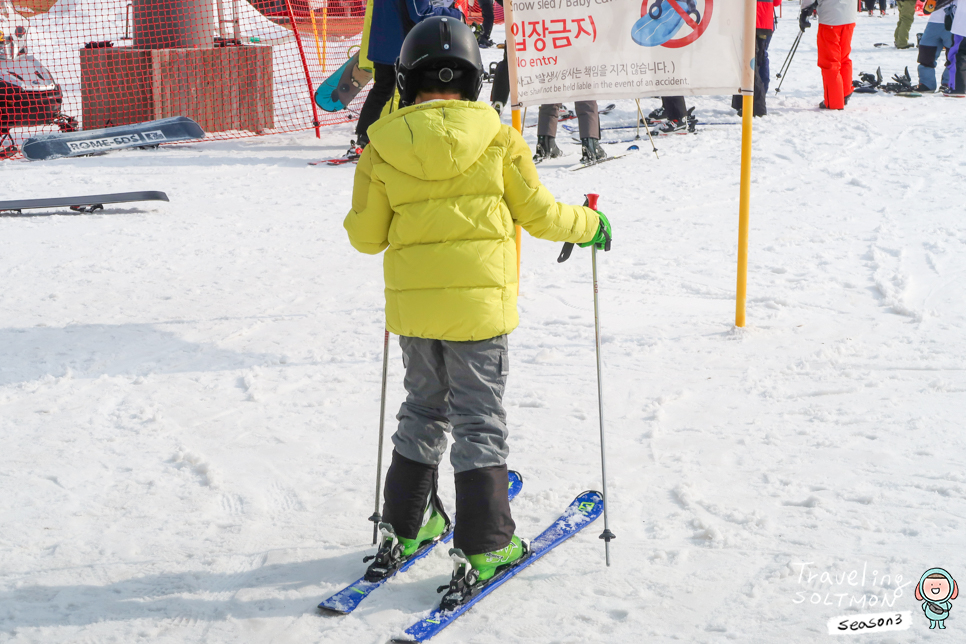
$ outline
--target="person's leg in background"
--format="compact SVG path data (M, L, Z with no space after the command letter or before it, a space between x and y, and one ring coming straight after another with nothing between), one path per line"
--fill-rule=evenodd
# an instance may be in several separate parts
M367 128L380 118L380 114L388 102L392 99L395 89L395 71L393 66L374 62L374 74L373 85L362 107L356 129L357 144L362 147L368 144Z
M855 24L839 25L839 43L840 73L842 85L843 99L846 104L853 91L852 79L853 75L853 64L850 56L852 49L851 45Z
M819 24L817 38L818 49L817 64L822 70L824 97L822 105L827 109L844 109L844 99L841 64L839 31L837 27Z
M477 0L481 10L483 20L482 29L478 42L481 48L488 48L494 45L490 38L494 22L494 0Z
M915 19L916 0L897 0L897 5L899 12L899 17L896 29L894 33L894 43L897 48L909 48L909 44L908 39L911 27Z

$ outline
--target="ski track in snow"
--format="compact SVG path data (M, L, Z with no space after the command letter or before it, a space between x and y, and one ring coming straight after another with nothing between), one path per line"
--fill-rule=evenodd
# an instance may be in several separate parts
M566 159L540 165L541 177L560 200L578 203L593 190L616 228L614 251L599 258L614 567L604 569L600 521L501 589L434 640L440 642L816 642L825 637L826 619L867 609L795 603L798 591L841 592L841 588L799 583L799 561L821 571L873 570L907 581L894 609L913 611L912 630L864 637L866 642L957 642L963 627L956 609L945 632L928 631L911 590L924 569L941 565L964 581L966 354L963 343L966 240L961 204L966 169L964 104L932 95L918 99L856 95L844 113L819 113L820 78L812 29L802 41L781 95L769 95L769 117L756 119L747 329L733 328L740 127L721 127L659 140L660 161L648 151L574 176ZM43 163L0 162L4 199L152 189L168 191L170 204L130 204L88 216L2 217L0 241L0 426L7 443L0 460L0 642L384 642L436 603L451 568L442 548L343 618L319 617L313 606L360 574L369 546L383 332L381 259L354 253L341 226L350 199L352 168L310 168L305 161L342 153L351 125L305 134L189 145ZM511 374L506 397L511 433L510 466L523 472L526 487L512 508L521 535L534 537L579 491L600 487L592 293L587 251L558 266L558 245L525 237L519 327L511 336ZM859 19L854 40L855 71L915 72L915 53L871 47L891 38L896 16ZM729 97L688 99L702 120L734 120ZM793 3L770 46L774 73L795 36ZM400 352L391 344L388 425L402 399ZM605 121L632 121L635 106L624 100ZM441 495L452 508L451 468L444 462ZM845 589L884 598L894 584Z

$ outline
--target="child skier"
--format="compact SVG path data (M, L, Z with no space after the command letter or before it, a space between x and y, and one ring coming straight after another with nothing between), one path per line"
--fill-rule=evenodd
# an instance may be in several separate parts
M362 253L376 254L387 248L384 259L387 328L400 336L408 397L399 410L391 465L386 476L381 545L365 576L372 581L391 575L425 543L440 539L452 525L437 495L437 468L445 452L448 430L455 441L449 458L455 469L457 523L454 529L454 574L443 605L457 606L470 591L527 554L527 545L516 534L508 503L507 430L502 398L509 368L507 335L517 326L517 273L514 223L542 239L602 246L611 234L606 217L588 208L557 203L540 181L528 147L518 132L502 124L492 107L477 101L482 82L482 60L472 30L453 18L431 17L415 26L404 41L396 67L396 80L403 108L373 123L355 174L352 207L344 222L351 244Z
M824 99L819 105L819 109L842 110L847 103L852 91L852 78L851 43L855 25L856 6L849 0L802 0L802 7L799 19L800 29L803 31L811 26L808 18L817 12L819 24L817 39L818 45L818 65L822 70L824 93Z

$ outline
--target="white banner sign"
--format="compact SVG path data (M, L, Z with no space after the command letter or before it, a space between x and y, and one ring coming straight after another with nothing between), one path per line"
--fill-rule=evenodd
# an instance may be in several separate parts
M513 0L513 34L516 48L518 101L525 106L585 99L606 99L685 95L729 95L738 93L742 82L743 37L746 7L754 6L743 0Z

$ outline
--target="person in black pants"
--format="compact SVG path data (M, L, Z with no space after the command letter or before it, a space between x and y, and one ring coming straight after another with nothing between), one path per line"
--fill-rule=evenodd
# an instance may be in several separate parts
M483 19L482 32L478 38L478 43L481 48L485 49L493 46L494 44L490 37L494 23L494 0L477 0L482 14Z
M661 97L662 107L651 112L647 118L647 124L650 125L652 121L664 121L651 132L654 134L664 134L688 129L688 119L690 112L687 107L683 96L675 96L673 97Z
M506 48L504 46L504 53L502 61L499 62L497 68L493 81L490 98L491 104L498 113L502 114L502 110L508 102L510 93L507 56ZM497 0L501 7L504 6L503 0Z
M386 104L392 99L395 88L395 71L393 65L373 62L374 71L373 84L361 110L356 129L356 144L363 149L368 143L367 131L369 126L379 119L382 111Z
M876 0L865 0L865 7L868 12L868 16L872 16L876 2ZM886 0L878 0L880 11L880 15L886 15L886 9L887 5Z
M756 32L755 47L755 64L753 110L753 116L758 117L767 115L766 100L768 85L769 66L768 61L768 46L773 34L772 30L757 28ZM741 95L733 95L732 106L737 112L741 116L743 103Z

